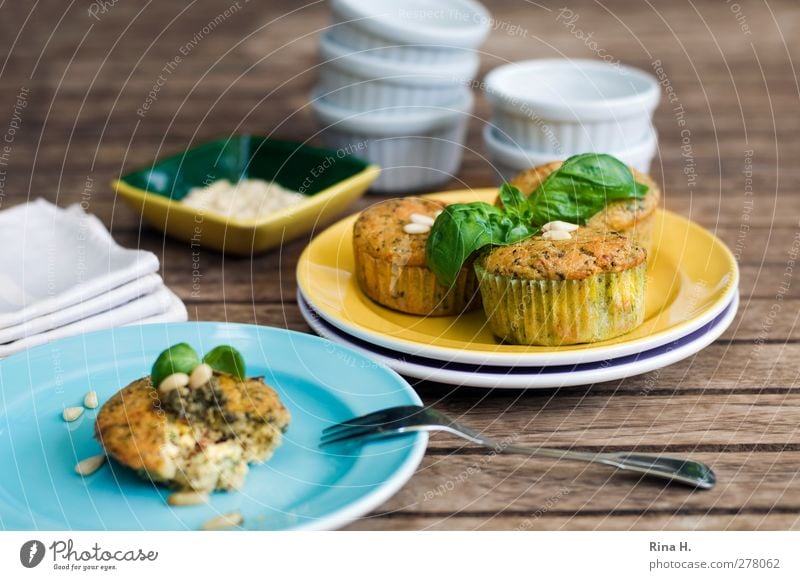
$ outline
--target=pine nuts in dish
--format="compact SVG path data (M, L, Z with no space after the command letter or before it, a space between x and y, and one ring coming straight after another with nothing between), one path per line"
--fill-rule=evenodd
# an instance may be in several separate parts
M250 220L261 218L278 211L297 204L306 199L304 194L284 188L276 183L258 179L245 178L234 184L226 179L218 180L204 187L193 187L181 202L198 209L224 215L235 219Z

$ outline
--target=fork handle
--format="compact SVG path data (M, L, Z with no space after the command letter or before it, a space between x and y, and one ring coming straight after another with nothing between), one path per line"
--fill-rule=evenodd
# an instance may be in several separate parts
M512 445L504 445L499 442L484 439L482 443L491 447L497 452L521 454L533 457L536 456L603 464L623 470L661 479L677 482L703 489L711 489L716 482L716 477L713 471L706 465L696 461L657 455L647 455L623 452L615 453L602 453L580 452L558 449Z

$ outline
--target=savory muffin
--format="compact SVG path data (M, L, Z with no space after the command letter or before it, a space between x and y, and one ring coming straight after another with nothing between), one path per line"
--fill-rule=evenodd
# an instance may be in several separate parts
M117 393L103 405L97 417L95 434L109 456L146 477L181 489L198 491L229 490L240 488L248 471L248 463L266 461L280 444L291 415L280 401L275 391L264 383L262 377L240 380L228 374L214 371L210 379L200 386L183 385L167 391L154 389L149 376L135 381Z
M648 190L645 196L640 199L630 199L610 202L604 209L589 219L585 225L590 228L606 231L614 231L630 237L635 243L650 251L652 244L653 217L660 201L661 195L659 187L651 177L629 167L636 181L647 186ZM562 165L561 160L529 169L517 175L510 183L521 190L524 195L528 196L541 185L548 176Z
M356 277L360 287L367 296L381 305L403 312L417 315L436 316L454 315L477 306L477 282L470 263L462 268L454 285L449 289L438 282L436 277L427 265L425 250L429 232L437 215L447 206L443 203L435 200L416 197L389 200L374 205L362 212L354 226L353 239Z
M512 344L554 346L606 340L631 331L644 321L646 251L616 232L604 232L589 228L580 228L570 234L565 232L560 236L546 233L528 238L518 243L485 251L475 262L484 308L493 332L501 339Z

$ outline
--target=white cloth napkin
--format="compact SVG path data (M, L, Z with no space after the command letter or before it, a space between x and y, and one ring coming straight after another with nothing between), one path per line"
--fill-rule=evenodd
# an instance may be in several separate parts
M96 217L86 213L77 205L62 209L44 200L39 200L0 212L0 358L63 337L124 325L184 321L188 318L186 308L179 298L165 286L156 272L159 265L156 256L150 252L121 248Z
M85 301L157 271L159 266L157 257L150 252L119 247L99 220L76 205L62 209L42 199L0 212L0 328L8 328Z
M48 314L28 320L24 323L0 329L0 344L6 343L51 330L95 315L116 308L133 300L152 293L164 287L161 277L156 274L151 274L112 289L108 292Z
M0 357L5 357L28 348L49 342L57 339L93 331L134 324L144 324L160 322L181 322L187 320L187 311L181 300L169 289L163 287L154 293L136 299L122 306L49 331L33 335L11 343L0 345Z

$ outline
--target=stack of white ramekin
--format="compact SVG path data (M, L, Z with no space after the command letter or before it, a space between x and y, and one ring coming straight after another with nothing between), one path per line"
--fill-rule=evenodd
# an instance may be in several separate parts
M499 181L506 181L528 168L582 153L593 152L611 154L636 169L647 173L657 149L657 136L651 119L660 97L659 86L655 78L645 72L616 63L588 60L555 59L523 61L499 67L487 75L484 84L485 93L492 109L492 119L484 129L485 143L495 167Z
M473 107L472 82L480 63L475 50L489 32L490 18L485 9L473 0L427 0L423 2L399 3L388 0L332 0L333 24L320 38L320 82L313 92L311 106L320 125L322 139L329 148L346 151L382 167L382 174L372 186L375 191L406 191L422 189L447 181L459 168L468 122Z

